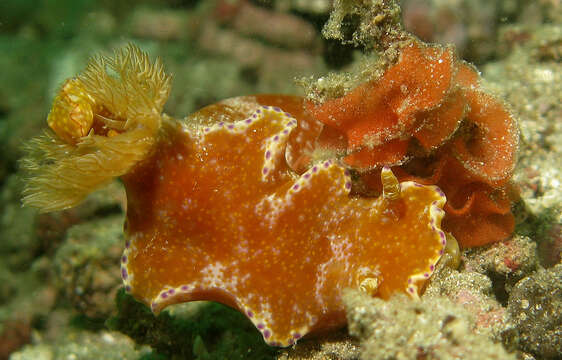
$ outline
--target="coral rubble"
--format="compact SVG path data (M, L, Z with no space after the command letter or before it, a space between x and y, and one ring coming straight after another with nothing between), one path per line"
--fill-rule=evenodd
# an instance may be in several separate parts
M508 354L502 346L493 342L485 336L475 333L476 326L470 313L460 307L443 298L425 298L418 302L412 302L402 296L397 296L387 301L370 297L355 291L348 291L343 298L348 311L349 332L361 340L362 346L361 358L370 360L394 358L399 359L487 359L516 359L515 355Z
M519 335L520 346L524 350L546 359L554 359L562 357L562 265L559 264L547 270L542 269L518 282L514 287L510 295L507 308L510 317Z

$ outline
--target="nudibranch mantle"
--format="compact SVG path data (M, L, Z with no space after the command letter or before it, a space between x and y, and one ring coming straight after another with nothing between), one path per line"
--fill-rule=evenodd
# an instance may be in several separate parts
M307 333L344 324L345 316L340 294L345 287L360 288L373 281L379 286L370 288L374 295L386 297L397 291L405 291L414 297L418 296L419 284L430 277L445 245L445 234L439 229L445 197L438 188L407 182L399 184L399 197L371 199L350 197L351 179L346 170L335 161L325 161L315 165L298 178L288 167L285 160L285 149L290 133L297 125L296 119L279 108L265 106L258 109L246 119L232 123L219 122L210 126L191 127L178 124L166 130L166 141L161 141L151 157L123 178L127 189L128 207L126 232L128 238L122 260L122 275L127 290L157 313L170 304L195 300L212 300L222 302L243 312L261 332L266 342L275 346L288 346Z
M228 99L200 110L181 123L161 113L170 90L171 77L165 73L161 62L151 63L147 55L131 44L113 56L93 58L83 74L66 82L55 99L48 123L52 130L30 142L22 167L29 173L23 199L24 204L46 211L62 210L77 205L88 194L116 177L122 177L127 193L126 245L121 261L121 271L126 290L157 313L170 304L194 300L219 301L243 312L256 325L269 345L288 346L307 333L345 325L345 316L341 296L344 287L356 288L384 299L396 292L405 292L416 299L443 253L446 239L440 225L446 196L436 187L398 181L389 168L382 169L383 195L377 199L350 195L353 180L338 160L327 160L310 165L309 153L321 128L304 108L304 99L285 95L260 95Z

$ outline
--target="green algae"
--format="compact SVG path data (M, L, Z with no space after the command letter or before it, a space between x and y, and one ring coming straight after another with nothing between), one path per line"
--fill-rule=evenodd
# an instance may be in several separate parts
M538 251L540 258L542 264L547 267L553 266L560 261L560 247L557 248L555 242L557 241L556 236L557 235L552 232L561 226L558 222L557 217L558 219L561 210L557 207L550 207L538 214L528 214L528 215L524 222L517 224L515 231L515 233L531 237L538 243L539 250ZM558 254L554 253L558 250Z
M139 344L147 344L151 346L156 354L174 358L207 360L218 359L273 359L277 350L265 344L260 333L244 315L223 305L216 303L205 303L196 311L181 315L172 316L167 310L156 316L144 305L138 302L122 290L117 294L116 299L118 314L108 320L107 327L119 331L129 336Z

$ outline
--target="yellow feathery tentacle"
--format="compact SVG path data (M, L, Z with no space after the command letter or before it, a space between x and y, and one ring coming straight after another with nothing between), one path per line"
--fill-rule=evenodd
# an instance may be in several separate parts
M134 45L130 45L123 49L116 51L113 57L99 56L91 59L85 71L77 77L67 80L56 97L47 121L52 131L31 140L25 147L27 154L21 162L22 167L28 174L23 199L24 205L36 207L43 211L55 211L75 206L90 193L113 179L130 171L135 164L146 158L156 141L162 121L162 110L171 89L171 77L165 73L161 61L151 62L147 55Z

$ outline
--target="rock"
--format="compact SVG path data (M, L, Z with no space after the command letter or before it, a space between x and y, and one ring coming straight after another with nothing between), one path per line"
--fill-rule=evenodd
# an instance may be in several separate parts
M359 343L344 332L340 331L331 333L320 337L313 337L309 339L304 339L298 342L298 346L282 350L276 360L323 360L327 359L350 360L355 360L359 358L360 352Z
M93 360L103 359L108 360L137 359L148 356L151 352L149 347L136 345L130 338L122 334L115 332L104 331L97 333L82 331L75 332L69 331L65 336L59 339L54 343L43 343L25 346L23 349L13 354L9 359L14 360Z
M528 237L525 236L515 235L511 239L501 242L493 244L488 247L482 247L469 250L465 258L465 269L487 275L491 278L496 295L500 301L505 302L511 289L517 281L535 271L539 263L537 253L537 244Z
M424 298L420 301L414 301L403 295L398 295L387 301L369 296L356 291L349 291L344 294L344 301L347 311L350 334L359 338L362 347L361 358L370 360L387 359L472 359L476 360L499 359L515 359L514 355L510 354L499 344L493 342L487 337L476 332L476 322L472 315L466 310L443 297Z
M90 317L108 317L115 309L114 300L116 292L121 286L120 269L120 258L123 246L123 215L114 215L109 217L74 226L69 229L65 243L56 251L54 266L59 279L57 286L60 294L69 301L79 311L83 314Z
M550 269L541 269L532 275L526 277L518 282L511 292L507 308L510 320L514 325L519 335L519 344L521 349L543 359L558 359L562 357L562 264L558 264Z

